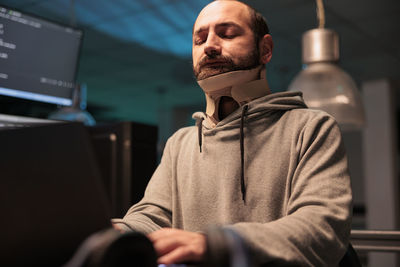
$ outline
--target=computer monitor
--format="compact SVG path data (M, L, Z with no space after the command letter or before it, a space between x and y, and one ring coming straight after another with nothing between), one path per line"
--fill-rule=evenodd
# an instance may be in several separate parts
M0 5L0 95L1 95L67 106L72 105L73 89L74 89L77 69L77 65L83 34L82 30L63 25Z

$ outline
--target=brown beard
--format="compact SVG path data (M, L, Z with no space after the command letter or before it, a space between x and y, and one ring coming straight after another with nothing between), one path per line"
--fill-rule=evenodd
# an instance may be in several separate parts
M259 52L257 48L254 48L252 53L246 56L238 59L239 63L235 64L231 58L226 56L218 55L207 55L202 59L199 62L196 66L193 66L194 77L195 76L197 80L201 80L217 75L228 72L240 70L246 70L254 68L260 65L259 58ZM214 66L209 66L205 65L206 61L211 59L221 61L221 64Z

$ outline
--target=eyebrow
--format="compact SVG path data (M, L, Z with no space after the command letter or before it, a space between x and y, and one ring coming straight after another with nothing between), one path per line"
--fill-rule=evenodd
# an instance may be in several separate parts
M231 26L233 27L242 28L241 26L234 22L232 22L228 21L228 22L219 23L215 26L218 27L231 27ZM204 31L206 31L207 27L202 27L193 33L195 34L193 35L198 35L200 33Z

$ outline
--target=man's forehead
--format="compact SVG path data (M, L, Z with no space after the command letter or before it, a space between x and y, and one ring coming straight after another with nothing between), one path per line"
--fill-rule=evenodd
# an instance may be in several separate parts
M247 6L240 2L236 1L214 1L208 5L202 10L198 16L194 26L194 32L201 28L206 27L211 24L219 24L229 22L233 22L239 25L249 25L250 21L250 15Z

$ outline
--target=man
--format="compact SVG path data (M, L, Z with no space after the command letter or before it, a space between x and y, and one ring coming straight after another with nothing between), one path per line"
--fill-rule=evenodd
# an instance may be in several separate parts
M168 140L161 162L150 181L143 199L131 208L122 220L114 220L116 228L143 232L151 239L159 257L159 264L203 261L206 249L206 228L215 225L233 230L245 240L257 265L272 263L297 265L332 266L337 265L347 246L350 230L351 210L351 194L346 157L338 128L333 118L323 112L307 109L299 93L284 93L270 94L263 66L271 60L273 44L266 24L262 17L247 5L237 1L213 1L200 12L193 29L193 69L199 84L205 92L207 102L206 113L195 113L197 127L189 127L179 130Z

